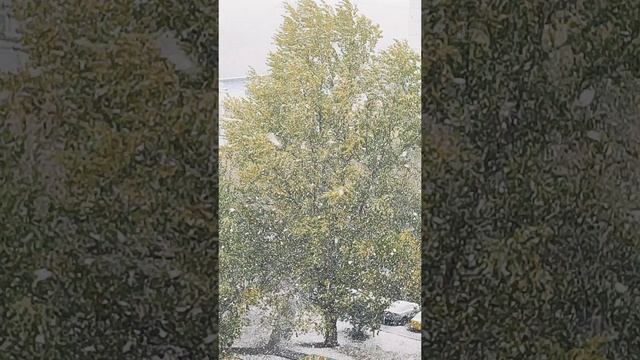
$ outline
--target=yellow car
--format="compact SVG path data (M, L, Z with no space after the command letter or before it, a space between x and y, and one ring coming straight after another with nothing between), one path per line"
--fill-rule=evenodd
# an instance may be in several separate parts
M421 312L418 312L410 321L409 326L410 330L415 331L421 331Z

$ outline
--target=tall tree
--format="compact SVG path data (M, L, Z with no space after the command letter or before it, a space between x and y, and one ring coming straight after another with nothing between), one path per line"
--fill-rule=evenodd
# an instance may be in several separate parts
M236 237L251 237L256 258L264 267L263 277L269 277L282 296L301 297L321 311L326 346L337 345L336 321L347 315L355 300L364 302L362 309L376 315L367 317L366 326L377 327L382 306L373 298L397 296L418 300L419 294L419 174L417 157L420 137L419 116L420 71L418 55L404 42L397 42L379 54L375 50L381 30L360 14L348 0L334 8L308 0L303 0L296 7L288 6L283 25L275 37L276 49L268 58L269 72L266 77L250 76L247 99L233 99L225 103L233 120L225 127L228 144L221 151L228 155L236 169L238 187L226 205L235 209L234 216L242 222L255 224L254 229L243 233L225 232L221 237L223 246L231 246ZM357 290L374 296L354 297L352 290ZM222 277L231 269L220 268Z

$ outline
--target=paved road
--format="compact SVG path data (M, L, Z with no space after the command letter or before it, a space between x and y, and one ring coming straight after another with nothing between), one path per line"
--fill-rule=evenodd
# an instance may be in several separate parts
M410 331L404 326L392 326L382 325L380 331L402 337L417 341L421 341L421 334L418 332L414 332Z

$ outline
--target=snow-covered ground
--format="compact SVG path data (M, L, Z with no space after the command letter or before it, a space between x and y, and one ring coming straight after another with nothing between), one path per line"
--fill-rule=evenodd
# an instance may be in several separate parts
M320 348L314 348L309 345L323 342L323 336L316 332L311 332L292 338L286 347L292 350L304 353L322 355L338 360L377 359L401 359L405 360L420 359L421 346L420 339L420 334L411 332L403 326L382 326L381 331L376 335L364 341L354 341L348 337L347 332L350 327L349 323L339 321L337 325L339 334L338 339L340 346L334 349Z
M348 323L339 321L337 325L339 346L335 348L328 348L314 347L323 341L323 335L315 331L310 331L293 337L286 343L282 344L282 348L300 353L321 355L337 360L361 360L368 359L391 360L415 360L420 359L421 349L420 334L410 331L404 326L383 326L377 334L364 341L356 341L349 338L346 331L351 327ZM244 330L240 338L234 343L234 347L249 348L259 348L265 345L268 340L270 330L265 328L259 321L260 311L252 308L249 314L250 323ZM284 359L286 358L270 355L239 355L243 359L249 360L268 359Z

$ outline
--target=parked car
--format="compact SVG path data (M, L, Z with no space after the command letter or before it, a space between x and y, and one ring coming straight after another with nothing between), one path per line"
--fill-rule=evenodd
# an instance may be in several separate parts
M421 315L421 311L420 311L410 320L409 325L409 329L412 331L421 331L421 320L422 322Z
M383 324L388 325L403 325L407 323L412 317L420 311L420 306L416 303L399 300L392 303L389 307L384 310L383 317Z

